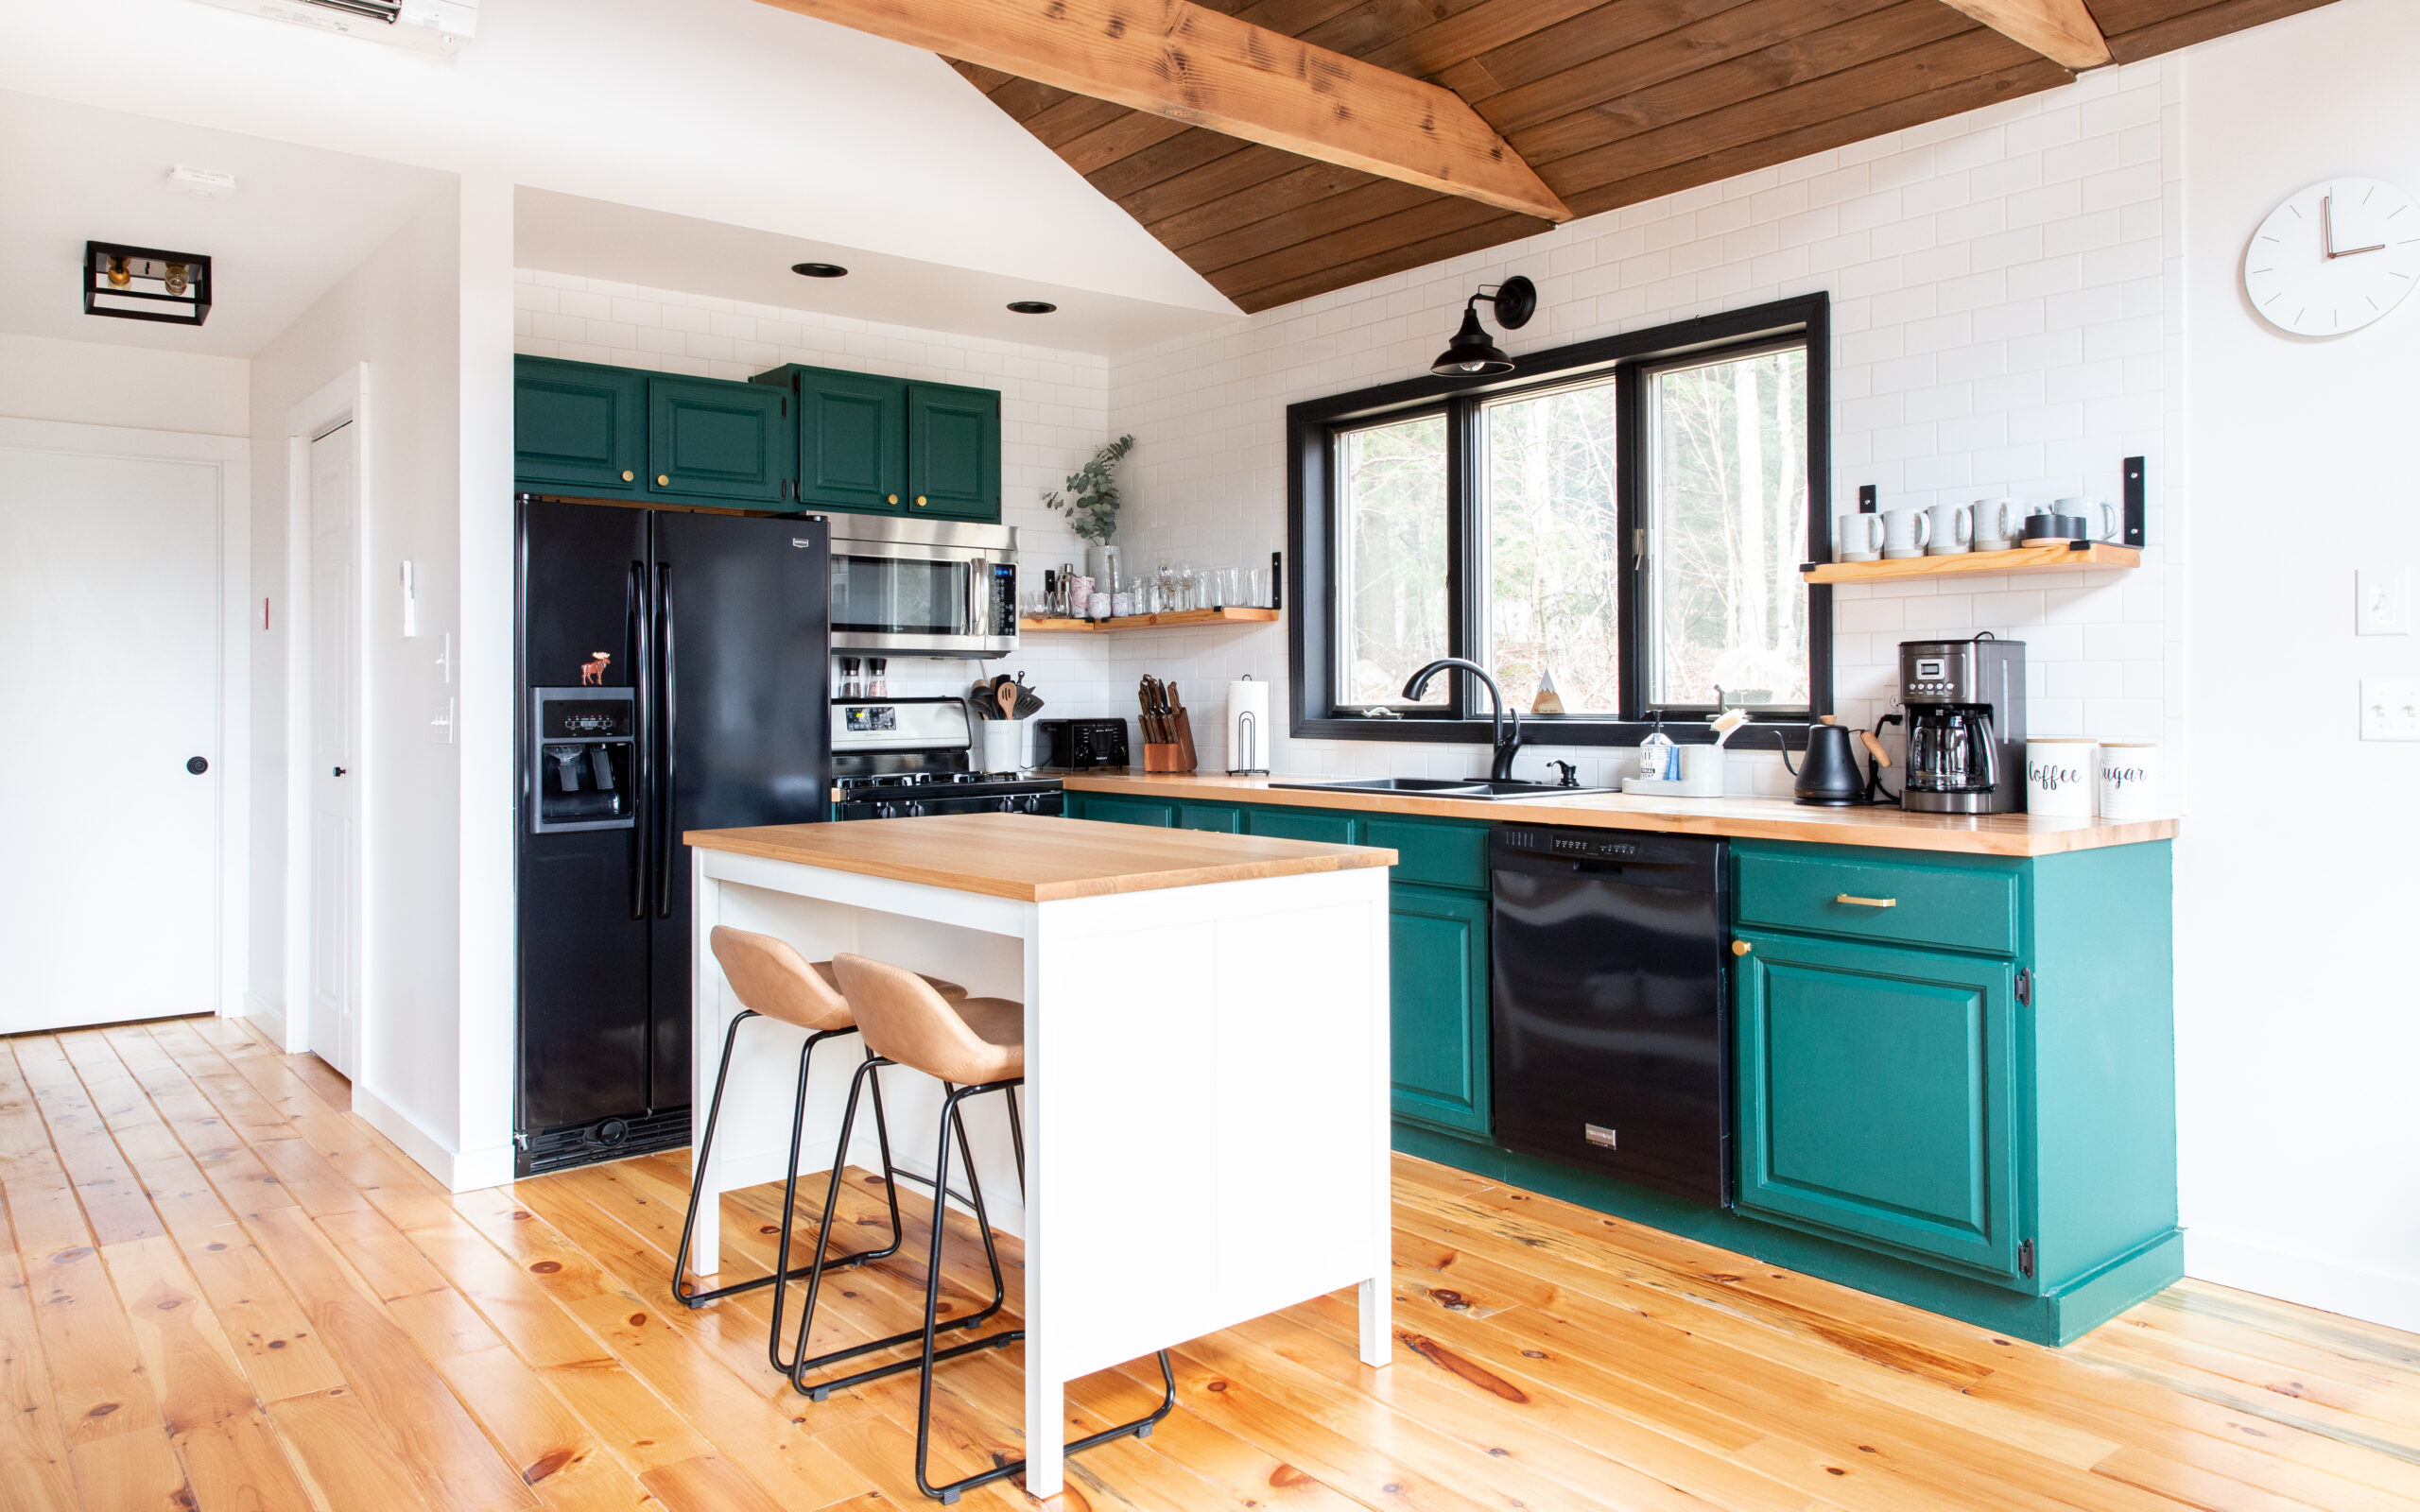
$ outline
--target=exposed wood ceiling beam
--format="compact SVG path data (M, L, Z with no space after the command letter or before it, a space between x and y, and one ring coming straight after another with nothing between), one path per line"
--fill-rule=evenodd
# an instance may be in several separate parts
M1445 89L1184 0L762 0L771 5L1041 83L1315 159L1556 222L1570 218L1571 211L1461 96Z
M2112 51L2084 0L1944 0L1948 5L2060 64L2076 71L2100 67L2113 61Z

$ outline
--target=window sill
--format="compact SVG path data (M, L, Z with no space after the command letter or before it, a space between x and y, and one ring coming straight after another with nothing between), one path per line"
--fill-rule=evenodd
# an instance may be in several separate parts
M1289 732L1296 739L1489 746L1494 736L1490 719L1330 717L1295 719ZM1521 717L1523 747L1635 747L1658 727L1677 745L1714 744L1714 733L1702 720L1673 721L1658 726L1649 722L1558 715ZM1749 751L1775 749L1775 733L1793 750L1804 750L1812 718L1805 713L1757 719L1732 735L1731 748Z

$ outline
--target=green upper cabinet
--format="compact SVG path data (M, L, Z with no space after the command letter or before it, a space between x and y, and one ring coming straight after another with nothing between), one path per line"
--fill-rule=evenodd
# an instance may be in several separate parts
M776 506L789 501L794 445L789 416L789 394L756 384L657 375L648 381L648 489L651 493Z
M648 465L647 373L638 370L526 355L516 359L515 411L516 479L521 483L608 495L632 495L641 490L642 472Z
M863 512L901 513L907 511L908 430L907 387L898 380L818 369L796 369L799 450L799 495L804 504Z
M2010 1278L2017 1275L2018 1083L2014 967L2006 960L1744 930L1735 990L1739 1208L1767 1217L1829 1230Z
M1000 396L996 391L934 384L907 384L908 513L965 520L997 521L1000 510Z

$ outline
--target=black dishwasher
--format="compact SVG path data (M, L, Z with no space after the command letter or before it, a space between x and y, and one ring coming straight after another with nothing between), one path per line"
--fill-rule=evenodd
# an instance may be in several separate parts
M1495 1138L1503 1147L1705 1203L1727 1207L1731 1201L1726 843L1719 839L1600 830L1502 826L1492 836Z

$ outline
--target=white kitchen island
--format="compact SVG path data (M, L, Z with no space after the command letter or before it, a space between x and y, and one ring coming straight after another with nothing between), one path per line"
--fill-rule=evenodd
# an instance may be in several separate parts
M965 815L688 833L695 877L694 1107L708 1107L725 1027L738 1009L707 941L719 922L780 936L815 960L852 951L1025 1004L1027 1172L1023 1203L1000 1099L979 1098L966 1109L987 1206L998 1227L1023 1235L1027 1490L1046 1497L1063 1488L1063 1383L1348 1285L1359 1286L1360 1358L1378 1367L1390 1361L1389 850L1028 816ZM800 1034L768 1021L742 1029L704 1189L708 1195L783 1177ZM929 1078L897 1067L881 1073L898 1167L929 1175L942 1091ZM802 1165L820 1170L832 1150L856 1052L817 1057ZM701 1201L693 1255L709 1264L719 1252L718 1201ZM860 1116L851 1158L877 1170L869 1120Z

